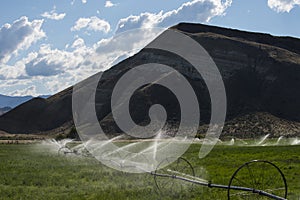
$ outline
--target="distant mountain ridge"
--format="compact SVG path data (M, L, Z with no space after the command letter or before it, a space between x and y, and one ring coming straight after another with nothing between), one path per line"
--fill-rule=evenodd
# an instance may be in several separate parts
M10 107L2 107L4 108L0 108L0 116L9 111L13 108Z
M31 96L11 96L1 95L0 93L0 108L9 107L13 108L27 101L32 99L33 98L35 97ZM51 95L43 95L39 97L46 98L47 98Z
M199 24L181 23L171 28L189 36L203 46L215 62L223 78L227 96L227 127L224 128L223 135L231 135L236 136L248 132L252 135L251 129L260 134L269 133L278 136L277 126L267 127L271 123L282 123L280 130L289 130L284 135L300 136L299 127L300 117L300 39L289 37L278 37L267 34L242 31L218 27ZM144 49L135 55L119 63L103 73L101 81L98 85L96 97L96 106L97 116L104 131L112 134L121 132L112 117L110 100L114 86L122 75L136 66L148 63L160 63L172 67L185 76L193 88L198 98L201 112L201 127L210 121L210 98L205 83L202 78L187 61L169 52L156 49ZM23 134L34 133L48 133L52 130L65 130L73 126L72 107L72 86L46 99L35 98L0 116L0 130L10 133L19 133ZM154 104L160 104L164 106L168 114L168 122L176 124L180 121L180 107L170 92L156 85L143 87L136 91L131 101L130 112L134 121L138 123L145 123L149 122L148 111L150 106ZM243 121L253 119L254 120L244 125ZM264 123L256 123L255 119L264 121ZM199 131L205 133L205 129Z

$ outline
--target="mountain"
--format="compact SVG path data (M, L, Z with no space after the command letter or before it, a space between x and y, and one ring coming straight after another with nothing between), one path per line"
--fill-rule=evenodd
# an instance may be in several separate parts
M9 111L13 108L10 107L2 107L4 108L0 108L0 116Z
M1 95L0 93L0 106L1 108L6 107L10 107L12 108L17 106L33 98L32 96L23 96L19 97L15 96L9 96Z
M181 32L193 38L206 49L216 64L223 78L227 97L227 121L223 132L224 136L245 134L243 137L250 137L253 133L243 134L250 131L251 127L256 130L254 134L264 134L269 131L272 136L279 135L277 127L286 135L300 135L298 126L300 121L300 86L299 82L300 72L300 39L289 37L278 37L267 34L248 32L199 24L181 23L170 28ZM99 83L96 96L96 106L97 116L103 129L108 133L114 134L120 131L112 117L110 105L112 90L121 76L136 66L148 63L160 63L172 67L185 76L193 88L198 98L201 112L201 118L199 132L204 133L210 118L210 98L204 80L186 60L169 52L156 49L144 49L135 55L119 63L103 73L102 79ZM0 130L10 133L22 133L20 134L51 132L62 132L69 129L73 126L72 115L72 87L46 99L35 98L0 116ZM132 97L130 103L130 113L135 123L144 124L149 122L148 111L150 106L154 104L162 104L168 113L168 124L172 124L176 127L180 119L180 106L173 93L158 85L153 84L139 88ZM268 129L269 123L279 123Z
M32 96L9 96L1 95L0 93L0 108L9 107L13 108L33 98ZM49 95L48 95L44 95L40 97L45 98L49 97Z

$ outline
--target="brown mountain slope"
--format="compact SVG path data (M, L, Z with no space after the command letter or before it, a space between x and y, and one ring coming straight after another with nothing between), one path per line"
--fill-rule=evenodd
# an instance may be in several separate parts
M247 32L198 24L182 23L172 28L191 36L207 50L217 65L223 78L226 90L228 105L227 120L231 121L236 117L258 112L262 112L290 121L300 121L300 103L299 99L300 79L300 39L288 37L277 37L266 34ZM139 65L152 62L165 64L176 69L188 79L194 89L199 101L201 112L201 123L207 123L210 118L210 99L205 84L200 76L187 61L171 53L159 50L144 49L137 54L121 62L104 73L102 81L99 83L96 98L96 108L99 120L105 131L113 133L120 131L111 117L110 102L110 97L114 86L120 77L128 70ZM34 99L16 108L0 117L0 130L12 133L38 133L72 125L71 97L73 88L69 88L47 99ZM148 122L148 109L153 104L160 103L167 109L169 122L175 124L180 120L179 106L174 95L164 88L153 84L153 86L141 89L135 93L130 104L132 119L138 123Z
M72 92L72 88L69 88L47 99L39 98L35 98L21 105L10 111L1 116L0 123L0 129L9 133L24 133L28 134L33 133L38 133L55 129L66 124L72 124L71 99Z

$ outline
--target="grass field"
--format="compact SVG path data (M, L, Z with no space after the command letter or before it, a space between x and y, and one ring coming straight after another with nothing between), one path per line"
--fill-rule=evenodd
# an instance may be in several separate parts
M192 192L186 191L174 191L161 194L157 191L153 177L146 174L130 174L116 171L102 165L97 161L91 158L71 157L59 156L56 154L47 153L47 149L39 148L33 144L24 144L12 145L0 144L0 199L73 199L158 199L227 199L227 190L195 186ZM196 172L196 176L202 177L212 182L227 185L231 176L239 166L248 161L255 159L265 159L273 162L282 170L286 177L288 185L288 199L300 199L300 146L265 146L267 147L226 146L216 145L214 149L206 158L200 160L197 156L200 148L200 144L193 144L183 157L189 160L194 167Z

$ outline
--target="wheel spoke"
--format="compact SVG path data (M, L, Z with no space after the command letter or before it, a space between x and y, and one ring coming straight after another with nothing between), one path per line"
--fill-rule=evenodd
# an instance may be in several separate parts
M228 191L228 198L237 199L268 199L269 197L263 195L263 193L253 193L251 190L243 192L234 190L231 186L239 185L240 186L245 187L249 189L255 189L269 193L275 195L279 197L286 197L286 184L284 176L279 168L274 164L267 161L252 161L247 163L246 163L237 169L231 179L229 184ZM248 186L252 185L252 187Z
M265 180L264 182L265 178L266 164L262 165L264 166L262 172L261 178L262 182L262 190L266 189L265 188Z
M236 180L240 183L241 183L241 185L246 187L250 187L251 186L247 183L243 181L242 181L236 177L233 178Z
M193 184L183 182L183 181L175 179L171 177L167 177L155 176L155 173L154 175L155 181L158 188L161 193L162 194L172 196L180 194L185 190L189 192L191 187L189 186ZM194 176L194 171L192 167L185 159L179 158L175 162L171 163L168 167L154 171L158 174L173 175L180 176L185 174L189 176ZM160 168L160 166L164 166L164 164L169 163L168 161L173 159L167 159L160 163L157 168Z
M255 181L254 183L255 179L255 178L251 169L250 169L248 164L246 165L249 173L251 177L252 184L252 188L255 188Z

